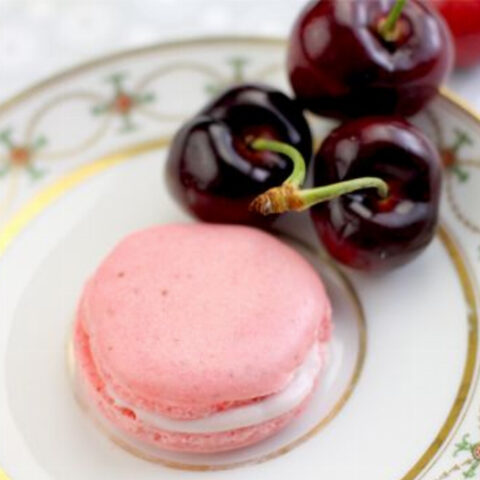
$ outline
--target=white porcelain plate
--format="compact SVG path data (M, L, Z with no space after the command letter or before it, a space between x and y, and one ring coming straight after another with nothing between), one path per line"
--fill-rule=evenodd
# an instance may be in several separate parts
M223 38L166 44L102 59L60 75L30 89L0 107L0 480L194 479L199 478L239 480L254 478L269 479L392 480L480 478L480 435L478 279L480 271L480 119L446 92L415 120L441 148L446 166L442 226L434 242L414 263L384 276L370 276L340 269L326 259L312 231L307 214L287 217L277 223L277 234L304 254L323 275L333 302L336 326L329 367L308 410L282 433L258 445L230 453L209 456L166 453L155 463L134 455L111 440L111 432L102 431L74 399L66 353L72 319L82 284L104 255L120 238L135 229L158 223L194 221L178 208L164 188L163 167L170 137L183 120L196 112L213 93L235 80L259 80L287 89L283 65L285 45L279 40ZM332 124L311 117L316 139L321 140Z

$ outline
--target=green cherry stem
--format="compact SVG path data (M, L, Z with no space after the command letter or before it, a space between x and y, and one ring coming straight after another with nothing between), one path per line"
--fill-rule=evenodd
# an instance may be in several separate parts
M394 41L397 36L397 22L402 12L407 0L396 0L396 1L387 18L381 21L379 25L379 32L385 40L390 41Z
M253 149L262 151L267 150L283 154L290 158L293 164L293 170L290 176L280 186L272 188L255 198L250 205L250 210L254 211L263 215L278 214L290 211L300 211L305 210L319 203L324 202L355 191L370 188L376 188L379 195L383 198L387 197L389 189L387 184L378 177L364 177L336 183L330 185L307 189L299 189L305 180L306 170L304 158L299 151L290 145L277 141L262 139L257 139L250 144Z
M302 155L297 149L290 145L279 141L258 138L251 143L251 147L256 150L262 151L266 150L282 154L291 159L293 164L293 170L289 177L284 182L296 187L302 186L305 180L306 170L305 162Z

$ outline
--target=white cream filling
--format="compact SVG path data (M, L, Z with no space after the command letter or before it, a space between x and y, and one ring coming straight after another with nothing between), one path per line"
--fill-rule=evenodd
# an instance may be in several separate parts
M259 424L279 417L289 412L302 403L312 390L315 381L323 365L324 346L316 343L309 352L301 366L296 370L288 386L280 392L274 394L259 402L252 404L235 408L214 414L204 418L192 420L177 420L169 418L163 415L146 411L133 406L121 400L109 389L108 393L118 406L127 408L133 411L138 419L147 425L156 427L161 430L181 433L202 434L221 432Z

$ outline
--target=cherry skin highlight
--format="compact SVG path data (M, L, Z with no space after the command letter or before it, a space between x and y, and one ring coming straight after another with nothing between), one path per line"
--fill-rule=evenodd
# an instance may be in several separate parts
M312 140L310 130L301 110L295 102L284 94L268 86L249 84L231 88L215 99L196 116L184 125L174 138L167 161L167 182L170 191L181 205L200 219L207 222L264 225L272 221L248 210L249 204L260 193L283 182L291 173L291 161L283 155L273 152L260 152L251 148L252 141L258 137L280 140L297 148L308 162L312 154Z
M382 27L395 5L395 0L318 0L310 3L297 19L290 37L288 56L288 71L291 84L297 98L303 107L319 114L336 118L349 118L370 115L389 115L396 114L407 116L417 113L437 94L438 88L450 71L453 60L453 45L448 29L436 11L426 2L418 0L407 0L392 30L387 34L382 33Z
M311 210L311 217L319 237L332 257L350 267L365 270L382 270L402 265L418 255L432 240L436 230L438 219L442 172L441 162L436 148L417 128L400 118L367 117L363 119L351 121L334 130L324 142L314 160L315 185L319 186L361 177L370 176L383 179L390 189L387 198L381 198L374 189L361 190L314 206Z

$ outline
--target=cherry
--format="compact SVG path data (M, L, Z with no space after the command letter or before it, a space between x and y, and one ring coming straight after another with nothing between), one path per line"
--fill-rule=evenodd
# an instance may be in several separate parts
M329 253L337 260L351 267L364 270L377 270L395 267L405 263L417 255L431 242L437 227L442 174L441 163L437 150L423 133L403 119L394 117L368 117L346 123L332 132L323 143L314 160L314 181L317 188L301 190L287 181L282 186L271 189L252 202L252 208L264 214L279 213L290 210L302 210L311 207L311 215L316 231ZM256 141L255 146L261 148L273 148L269 141ZM301 157L291 157L297 163Z
M370 0L318 0L309 4L299 17L294 27L289 41L288 68L291 85L298 99L305 108L317 113L337 118L398 114L408 116L420 111L435 95L439 86L450 71L453 58L453 49L449 32L442 19L427 3L421 0Z
M276 152L254 150L250 146L252 139L259 137L279 140L297 148L308 162L312 154L312 140L310 130L301 110L293 100L275 89L261 85L248 84L236 86L228 90L215 99L196 116L185 124L175 136L167 159L167 183L172 194L184 207L203 221L223 223L266 224L265 219L256 213L249 211L248 206L255 197L267 189L283 182L290 174L291 164L288 158Z
M437 7L445 19L452 32L454 39L456 54L456 65L459 67L468 67L480 62L480 2L477 0L465 0L461 1L457 0L433 0L433 4Z
M401 119L365 118L342 126L331 134L318 153L315 163L315 183L320 185L326 182L339 181L363 175L379 176L389 185L389 194L384 200L370 190L335 199L329 203L315 206L311 212L315 226L327 249L336 259L352 267L369 270L400 265L414 257L431 242L437 226L442 174L441 161L435 147L419 130Z

